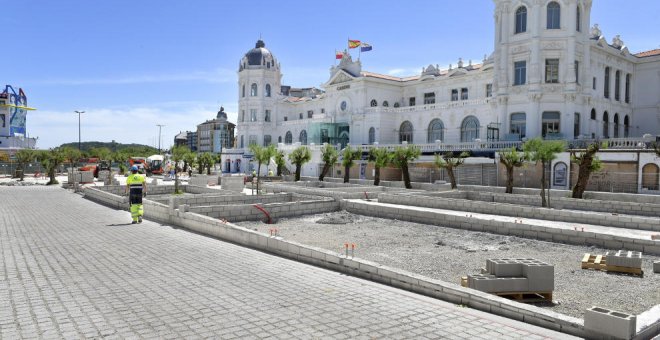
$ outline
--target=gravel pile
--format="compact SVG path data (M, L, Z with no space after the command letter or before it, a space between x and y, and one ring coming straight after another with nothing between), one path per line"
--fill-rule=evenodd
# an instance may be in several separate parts
M356 243L355 256L389 266L402 269L436 279L459 284L461 276L477 273L484 267L487 258L534 258L555 265L555 290L553 296L556 304L542 303L536 305L562 314L582 318L587 307L598 306L633 314L639 314L660 303L660 274L653 274L651 262L659 257L644 255L643 268L645 275L642 277L580 269L580 262L584 253L603 254L609 249L561 244L523 238L462 230L408 222L357 215L343 211L338 212L279 219L276 225L282 238L342 253L344 243ZM238 225L265 233L274 226L256 222L239 222Z

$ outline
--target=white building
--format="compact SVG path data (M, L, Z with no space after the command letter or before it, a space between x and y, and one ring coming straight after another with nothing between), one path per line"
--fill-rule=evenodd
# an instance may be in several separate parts
M11 157L19 150L25 148L35 148L36 142L36 138L30 138L27 134L26 122L27 118L27 111L35 109L27 107L27 97L20 87L17 92L11 85L6 85L4 90L0 94L0 152L4 153Z

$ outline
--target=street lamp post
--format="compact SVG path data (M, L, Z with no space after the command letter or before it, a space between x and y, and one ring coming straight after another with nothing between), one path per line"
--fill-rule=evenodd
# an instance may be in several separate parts
M78 113L79 123L79 141L78 143L79 151L81 151L81 132L80 115L83 113L85 113L85 111L77 111L76 109L75 113Z
M159 129L158 146L159 154L161 154L161 128L165 126L166 125L158 124L156 125L160 128Z

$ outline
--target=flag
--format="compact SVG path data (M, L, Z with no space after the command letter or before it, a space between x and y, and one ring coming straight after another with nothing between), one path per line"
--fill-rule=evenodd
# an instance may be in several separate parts
M361 43L360 52L365 52L370 51L372 50L372 46L369 44L365 43Z
M344 55L345 54L341 51L336 51L336 59L342 59Z
M348 40L348 47L351 48L356 48L360 46L361 44L362 43L358 40Z

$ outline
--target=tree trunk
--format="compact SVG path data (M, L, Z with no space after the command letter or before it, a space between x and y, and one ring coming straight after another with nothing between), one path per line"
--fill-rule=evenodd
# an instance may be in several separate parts
M48 174L50 178L49 182L46 184L49 185L58 184L58 182L55 177L55 167L48 169Z
M408 189L412 189L411 182L410 184L410 179L407 162L405 162L401 167L402 170L404 183L406 188Z
M452 190L457 189L457 185L455 177L453 170L453 167L446 167L447 173L450 179L451 188Z
M379 186L380 180L380 167L376 166L375 169L374 180L374 184L375 186Z
M178 194L179 192L179 185L178 176L178 172L175 171L175 194Z
M303 164L296 164L295 177L295 181L299 181L300 180L301 166Z
M259 195L259 187L260 171L261 163L258 163L257 174L257 195Z
M345 166L344 179L343 183L349 183L350 176L349 171L350 173L350 168L349 166Z
M506 169L507 180L506 181L506 190L505 192L509 194L512 194L513 190L513 166L507 166Z
M541 190L540 195L542 199L542 207L547 207L547 205L545 193L545 188L546 182L545 175L545 171L546 165L545 167L545 162L542 162L542 166L541 183Z
M24 181L24 168L21 164L21 166L17 168L20 169L19 181Z
M572 198L581 199L583 198L583 195L586 190L591 173L590 169L592 164L593 158L585 156L585 159L579 164L578 177L576 183L572 191Z
M281 165L277 165L277 176L282 176L283 166Z
M319 177L319 181L323 181L325 177L331 166L329 163L324 163L324 166L321 173Z

